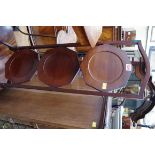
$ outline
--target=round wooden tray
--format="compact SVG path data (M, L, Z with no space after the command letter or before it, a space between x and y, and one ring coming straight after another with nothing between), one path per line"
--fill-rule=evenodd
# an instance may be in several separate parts
M65 48L57 48L49 50L43 55L43 56L40 61L38 68L38 76L39 80L50 86L57 87L65 85L70 83L73 79L79 69L79 64L77 56L75 52L69 49Z
M5 65L5 77L10 81L13 83L21 83L29 81L35 72L37 68L38 60L38 54L31 50L19 50L21 51L16 51L9 59Z
M105 91L111 91L111 90L120 88L126 86L127 83L132 71L132 66L125 52L122 51L122 50L111 45L103 44L105 45L98 46L90 50L85 57L82 63L81 64L81 68L86 84L98 90Z

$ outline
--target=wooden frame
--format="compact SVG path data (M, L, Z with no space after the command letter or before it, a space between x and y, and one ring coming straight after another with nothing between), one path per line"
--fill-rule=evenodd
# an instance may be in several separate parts
M0 87L5 88L9 87L30 89L44 90L49 91L53 91L62 92L79 94L92 95L103 96L122 97L136 99L143 99L144 95L144 91L146 87L150 77L150 67L149 60L143 48L140 40L134 40L132 41L109 41L105 42L97 43L97 47L99 45L107 44L119 46L125 45L129 45L133 44L138 45L139 50L142 56L143 60L145 64L146 72L145 70L145 75L141 82L139 94L130 94L122 93L104 92L96 91L80 90L70 89L51 87L42 87L26 85L17 85L6 83L0 83ZM25 46L13 46L7 43L0 41L0 43L6 46L11 50L15 52L18 50L23 49L33 49L48 48L67 47L73 47L90 46L88 45L82 45L75 43L61 44L43 45Z

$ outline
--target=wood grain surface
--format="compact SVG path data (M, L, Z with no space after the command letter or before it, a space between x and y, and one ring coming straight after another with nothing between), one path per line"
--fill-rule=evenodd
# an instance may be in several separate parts
M9 89L10 90L5 90L1 92L0 97L0 115L6 116L11 118L29 122L34 123L42 124L43 125L56 128L92 128L92 122L96 122L96 128L100 127L102 123L102 117L105 118L105 109L106 103L104 102L103 104L103 99L102 97L79 95L75 95L59 93L54 93L39 91L32 91Z
M86 83L87 84L92 87L93 87L98 90L103 91L109 91L120 88L126 86L127 83L132 71L132 66L125 52L124 52L120 49L110 45L106 44L104 44L96 47L90 50L85 57L82 63L81 64L81 69L83 73L84 79ZM126 67L129 66L129 69Z
M57 87L69 84L73 79L79 69L79 64L77 56L75 52L67 48L54 48L56 49L48 50L41 59L38 66L38 78L43 82L48 85L55 87Z
M8 80L13 83L22 83L30 80L33 75L36 71L39 60L38 59L38 54L31 50L20 50L14 53L13 54L6 63L5 66L5 75Z

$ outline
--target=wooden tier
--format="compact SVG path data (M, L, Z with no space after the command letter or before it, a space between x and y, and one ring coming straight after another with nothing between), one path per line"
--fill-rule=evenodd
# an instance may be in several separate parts
M30 124L36 124L42 128L92 128L92 123L96 121L96 128L100 128L104 126L102 122L104 122L106 107L106 103L102 97L92 96L78 95L58 93L52 92L48 92L33 90L30 91L22 89L7 89L0 92L0 117L9 117L16 120L20 120L20 122L27 122Z

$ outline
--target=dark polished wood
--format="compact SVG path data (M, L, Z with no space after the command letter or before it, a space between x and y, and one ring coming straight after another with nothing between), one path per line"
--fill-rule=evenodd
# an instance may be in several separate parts
M5 66L5 75L8 80L13 83L22 83L30 80L33 75L35 72L37 68L38 60L38 54L31 50L27 50L28 49L24 50L20 50L14 53L9 59L6 63Z
M106 45L101 45L94 48L88 52L83 61L81 64L81 67L83 74L85 82L90 86L102 91L109 91L123 87L125 87L128 81L132 71L132 66L125 52L124 52L120 49L110 45L104 44ZM126 67L129 66L129 69Z
M41 59L39 63L38 70L38 77L40 80L48 85L55 87L57 87L65 85L70 83L73 79L79 69L79 64L77 56L75 52L69 49L65 48L56 48L46 52Z
M0 83L0 87L5 88L21 88L25 89L38 90L50 91L59 92L67 93L76 94L88 95L99 96L103 96L120 97L124 97L128 99L143 99L143 95L135 94L121 93L105 92L97 91L85 90L68 88L54 87L37 86L28 85L22 84L12 84Z
M140 59L140 63L135 65L135 74L137 77L138 78L141 80L143 80L145 76L145 63L141 61L143 60Z
M15 119L28 122L35 124L41 124L50 128L92 128L92 123L96 121L96 128L102 128L104 123L106 108L106 103L102 97L92 96L79 95L58 93L48 93L43 91L39 91L33 92L22 90L8 89L10 90L4 90L0 95L0 115L6 116Z
M75 90L71 89L71 90L59 88L41 88L42 90L55 91L70 93L74 93L79 94L77 93L83 94L107 96L119 97L123 97L137 99L143 99L144 95L144 91L145 89L150 76L150 64L147 56L143 48L140 40L135 40L131 41L104 41L96 44L98 45L96 46L106 44L117 46L128 45L133 45L131 44L138 45L139 51L141 53L143 60L145 64L145 76L143 80L141 81L139 94L135 95L137 94L116 93L106 92L95 92L95 93L91 91ZM22 46L20 47L14 46L9 46L10 50L14 51L14 52L20 49L33 49L48 48L65 47L79 47L84 46L86 45L82 45L74 43L70 43L66 44L62 44L46 45L26 46ZM14 85L8 85L3 83L1 84L0 85L2 87L10 87L23 88L23 86L21 85L16 86ZM37 89L39 89L34 86L32 87L34 88L30 88L28 85L27 89ZM87 44L86 46L88 46Z
M137 44L140 52L142 56L143 60L145 64L145 75L141 82L140 88L141 87L139 94L139 96L142 96L144 93L144 91L146 87L150 77L150 63L145 51L144 50L141 42L138 42Z

